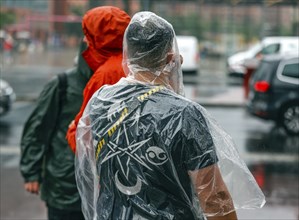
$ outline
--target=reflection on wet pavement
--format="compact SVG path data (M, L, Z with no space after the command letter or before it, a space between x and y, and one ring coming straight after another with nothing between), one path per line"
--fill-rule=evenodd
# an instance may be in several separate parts
M275 205L294 206L298 208L299 204L298 200L299 196L298 186L299 182L298 176L299 172L299 136L291 136L286 133L283 128L280 128L275 126L267 133L262 133L258 131L259 138L255 138L256 134L253 132L246 141L246 148L249 153L261 158L250 165L249 167L266 197L267 205ZM261 155L266 155L268 156L261 157Z
M10 136L11 134L11 127L10 123L4 121L0 121L0 125L1 129L0 136L1 143L5 143L5 141L6 143L5 138Z
M18 103L14 103L12 112L8 113L7 115L1 116L0 121L0 146L3 147L10 146L14 146L19 147L20 145L20 140L24 124L33 108L35 107L35 104L26 102L16 102Z
M299 136L295 136L295 135L292 136L287 134L283 128L275 126L273 126L273 128L267 133L262 133L259 131L257 131L258 134L253 133L248 135L254 138L248 138L246 143L246 147L249 152L269 152L278 153L297 154L298 156L299 150ZM261 136L261 138L255 139L254 137L257 135Z

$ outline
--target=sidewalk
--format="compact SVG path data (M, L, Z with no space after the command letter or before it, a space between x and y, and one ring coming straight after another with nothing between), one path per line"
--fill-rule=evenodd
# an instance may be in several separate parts
M226 92L217 94L211 97L198 97L198 98L194 100L204 106L210 106L233 107L242 107L245 105L244 92L242 87L228 87Z

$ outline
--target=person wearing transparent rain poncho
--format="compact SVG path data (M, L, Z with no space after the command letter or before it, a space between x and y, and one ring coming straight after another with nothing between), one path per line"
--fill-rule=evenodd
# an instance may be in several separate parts
M184 92L181 67L182 58L179 54L174 30L170 24L162 18L150 12L140 12L135 14L126 30L124 37L124 48L123 67L127 77L121 79L116 85L105 85L94 94L87 106L77 128L77 137L76 178L83 205L83 210L86 219L119 219L123 220L136 219L179 219L183 220L202 219L237 219L236 209L261 208L265 202L264 196L244 162L240 158L231 139L217 124L202 106L183 97Z

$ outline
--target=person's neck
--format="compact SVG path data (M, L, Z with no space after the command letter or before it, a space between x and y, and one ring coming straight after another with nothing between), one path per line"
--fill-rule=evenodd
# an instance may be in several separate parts
M161 85L166 86L168 81L164 74L162 73L158 76L157 76L150 72L145 71L143 72L139 72L135 74L135 79L142 82L147 83L158 85Z

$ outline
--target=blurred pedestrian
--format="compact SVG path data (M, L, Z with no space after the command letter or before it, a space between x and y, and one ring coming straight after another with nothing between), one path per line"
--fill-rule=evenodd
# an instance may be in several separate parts
M86 63L81 54L88 46L82 41L79 51L77 65L61 74L46 84L37 101L36 106L27 120L25 124L21 140L21 151L20 170L25 182L24 186L27 191L34 194L41 192L41 199L45 201L48 209L48 220L85 220L81 210L81 203L75 180L74 165L74 155L69 146L65 137L69 124L79 110L82 102L82 94L85 86L92 74L92 71Z
M82 201L84 215L88 219L176 219L180 220L217 219L229 220L237 219L234 203L224 178L228 181L229 186L233 186L234 194L238 197L236 207L250 207L255 202L261 207L264 203L264 197L246 166L239 158L237 152L222 129L211 125L212 121L200 105L184 98L184 91L181 66L182 60L178 50L175 33L171 25L167 21L151 12L141 12L134 15L124 35L124 46L123 67L128 76L115 84L103 86L91 98L79 122L77 130L77 154L75 162L76 178ZM219 166L223 160L229 163L220 170ZM226 167L228 167L228 174L221 176ZM238 185L233 183L237 179Z
M13 61L13 54L14 44L14 40L10 33L6 33L5 36L3 44L4 56L4 60L5 64L11 64Z
M117 83L120 78L125 76L121 66L122 58L122 51L123 35L126 28L130 21L130 16L117 7L109 6L100 6L102 7L97 7L90 10L84 15L82 25L88 47L83 55L86 61L92 70L95 71L93 75L85 87L83 97L83 102L80 110L73 121L70 125L67 134L67 140L74 152L76 148L76 131L77 125L89 100L95 91L104 85Z

